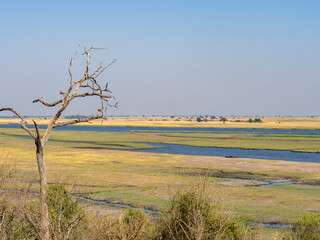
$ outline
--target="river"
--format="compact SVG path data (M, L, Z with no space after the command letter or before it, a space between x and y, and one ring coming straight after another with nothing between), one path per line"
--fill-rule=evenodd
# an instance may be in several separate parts
M300 152L295 152L284 150L253 149L231 148L207 147L199 147L173 144L145 143L154 146L154 148L147 149L125 150L126 151L134 151L158 153L193 155L206 156L217 156L237 158L244 158L263 159L288 161L305 162L320 163L320 153ZM148 133L149 132L177 132L190 133L194 132L219 133L223 134L232 133L265 134L263 135L274 134L305 135L320 135L320 130L290 129L258 129L236 128L191 128L147 127L138 127L88 126L72 125L74 126L67 126L56 128L55 130L87 131L100 132L126 132L131 131ZM0 124L0 128L20 128L20 124ZM47 126L39 125L39 128L43 129Z

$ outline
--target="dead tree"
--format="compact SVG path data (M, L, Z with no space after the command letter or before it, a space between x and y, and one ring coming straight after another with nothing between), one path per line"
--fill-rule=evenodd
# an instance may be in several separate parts
M22 115L12 108L0 108L0 111L10 111L16 115L17 117L21 119L20 126L34 139L36 147L36 156L40 180L41 219L39 235L41 239L50 240L50 233L49 229L50 221L47 198L47 176L44 158L44 148L49 139L52 130L57 127L80 123L98 119L104 119L107 107L110 106L117 106L117 102L115 105L110 105L108 100L112 98L111 91L108 90L107 85L103 87L98 83L97 79L109 66L115 62L115 60L105 67L100 62L100 66L90 73L89 71L90 59L90 52L94 50L99 50L102 48L94 48L92 47L88 49L84 48L84 52L82 55L86 56L86 64L84 74L81 79L74 81L71 69L74 62L77 56L79 48L77 50L74 57L71 60L68 70L70 78L70 83L69 87L65 92L60 91L61 98L53 103L49 103L43 100L42 96L32 102L34 103L40 103L47 107L52 107L59 106L59 109L50 121L44 134L41 138L40 133L36 120L32 120L36 130L30 129L26 126L26 121ZM85 97L97 97L101 104L101 107L97 109L96 114L87 118L62 121L58 121L65 109L68 107L72 100Z

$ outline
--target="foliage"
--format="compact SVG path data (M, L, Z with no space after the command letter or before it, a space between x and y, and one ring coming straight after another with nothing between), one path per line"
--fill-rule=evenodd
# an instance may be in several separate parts
M31 223L29 220L24 217L27 215L19 210L19 203L7 195L6 194L5 198L1 199L0 204L0 239L35 239L39 238L37 230Z
M77 236L79 229L79 225L84 219L84 214L83 210L79 207L78 203L75 201L67 190L63 185L50 185L48 192L48 206L50 215L51 233L54 239L67 239L71 238L74 239L76 234Z
M250 123L260 123L263 121L259 118L257 118L253 119L251 118L247 121Z
M159 239L194 239L205 240L214 239L218 240L220 239L229 240L252 239L249 230L242 221L239 221L234 217L229 214L227 210L211 203L211 197L208 191L206 183L200 183L194 186L189 186L183 189L177 188L171 198L168 212L163 216L161 226L160 226L158 235Z
M85 115L69 115L64 117L66 119L84 119L89 117Z
M221 121L224 123L229 120L225 117L221 117L220 120Z
M196 121L198 122L202 122L202 121L201 117L197 117Z
M98 240L105 240L122 239L131 240L150 239L151 237L149 227L149 219L147 215L141 210L135 210L131 209L127 210L118 217L103 216L99 216L91 217L88 222L88 226L83 236L83 239Z
M292 229L286 232L282 238L286 240L319 240L320 238L320 214L316 214L310 213L312 214L307 214L294 223Z
M260 118L256 118L252 121L256 123L261 123L262 121Z

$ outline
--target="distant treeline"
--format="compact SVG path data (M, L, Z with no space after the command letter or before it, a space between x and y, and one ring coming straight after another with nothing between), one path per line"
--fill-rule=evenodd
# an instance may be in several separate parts
M70 115L68 116L63 117L66 119L81 119L88 118L88 116L84 115Z

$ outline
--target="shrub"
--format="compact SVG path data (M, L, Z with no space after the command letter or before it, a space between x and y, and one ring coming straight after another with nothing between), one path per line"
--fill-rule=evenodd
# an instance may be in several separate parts
M320 238L320 214L307 214L294 223L292 229L287 231L282 238L282 239L287 240L319 240Z
M169 210L162 219L161 225L159 229L158 238L161 239L177 239L181 240L186 239L194 239L205 240L209 239L222 240L222 239L226 240L251 239L249 230L242 221L238 221L235 217L231 216L225 209L211 203L211 197L206 186L206 183L201 183L194 186L190 186L183 189L177 188L175 192L171 197Z
M149 220L147 215L141 210L135 210L131 209L127 210L118 217L102 216L96 216L91 218L88 222L88 227L85 231L85 236L84 234L83 239L98 240L108 240L119 239L134 240L151 239L149 228Z
M51 239L80 239L81 237L79 224L83 222L85 215L83 210L78 204L72 197L65 187L61 185L51 185L48 190L48 205L50 217L50 231ZM19 210L19 215L18 219L22 219L21 224L25 225L24 229L20 230L20 235L24 233L23 237L18 239L39 239L40 219L40 200L33 200L26 204L24 208Z
M201 117L197 117L196 120L198 122L202 122L202 121Z
M53 239L67 239L71 238L74 239L78 237L79 233L79 224L84 220L85 216L84 211L72 197L66 188L62 185L50 185L48 192L48 205L50 216L51 229Z
M252 121L256 123L261 123L262 121L260 118L256 118Z
M4 199L1 199L0 204L0 239L38 239L39 237L37 230L33 225L24 218L24 213L20 212L18 206L18 201L15 201L16 196L12 197L13 196L6 195Z
M220 120L221 121L225 124L226 120L227 121L229 120L225 117L221 117Z

